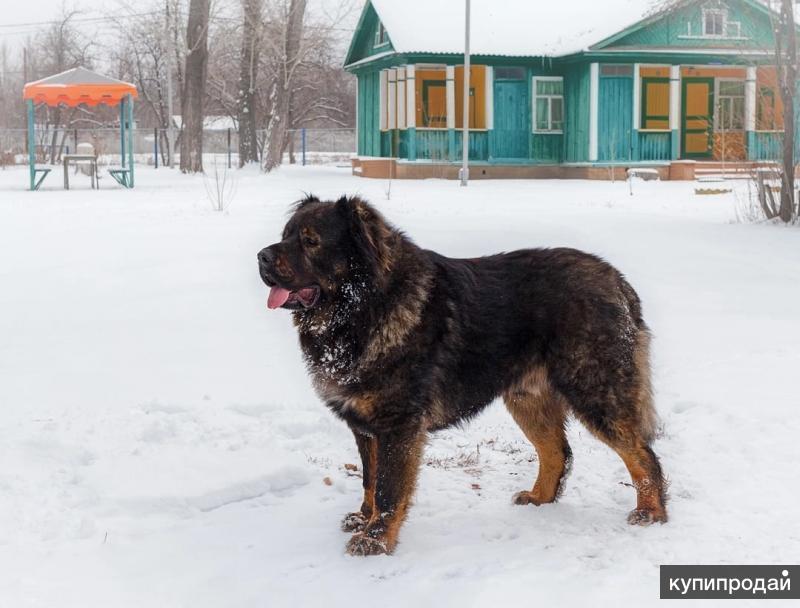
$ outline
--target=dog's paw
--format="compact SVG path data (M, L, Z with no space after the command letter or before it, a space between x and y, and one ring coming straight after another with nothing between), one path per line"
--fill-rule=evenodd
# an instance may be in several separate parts
M361 511L346 514L340 523L342 531L351 533L363 531L369 521Z
M668 519L666 513L663 509L659 510L649 509L634 509L629 514L627 518L627 524L634 525L646 526L657 522L662 523L666 523Z
M553 502L551 501L545 501L536 496L533 492L529 491L520 491L512 496L512 503L516 505L525 505L532 504L536 506L539 506L548 502Z
M386 542L382 537L374 537L368 534L362 533L357 533L347 542L346 551L349 555L362 556L389 554L390 551Z

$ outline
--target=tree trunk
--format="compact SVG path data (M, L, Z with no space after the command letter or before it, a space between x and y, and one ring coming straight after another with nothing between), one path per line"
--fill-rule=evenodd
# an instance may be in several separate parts
M783 103L783 123L784 129L783 142L781 196L779 216L781 220L788 223L795 218L794 183L795 107L794 99L796 89L797 69L796 28L794 19L793 0L781 0L781 9L777 48L780 95Z
M290 0L289 10L284 31L283 44L283 56L280 63L277 77L271 92L272 110L266 133L265 155L264 170L269 171L281 164L288 126L289 111L291 99L291 86L295 70L300 60L301 42L302 38L304 14L306 9L306 0Z
M182 100L182 128L180 166L181 172L202 172L203 134L205 87L207 73L208 51L207 44L210 0L190 0L187 33L187 50Z
M257 126L255 90L259 59L260 41L262 0L242 0L243 7L243 28L238 99L237 107L239 164L240 168L248 163L260 162L257 140Z

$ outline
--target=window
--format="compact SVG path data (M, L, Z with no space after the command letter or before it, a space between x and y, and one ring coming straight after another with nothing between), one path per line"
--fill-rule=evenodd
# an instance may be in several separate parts
M756 131L778 131L783 130L783 104L778 91L778 81L775 67L758 67L757 72L756 111Z
M486 67L478 65L470 67L469 118L469 129L481 129L486 128L485 113L486 100L485 95ZM455 66L455 78L454 82L455 92L455 128L463 129L463 112L464 82L463 78L464 70L463 66Z
M376 47L384 45L388 43L389 41L386 31L382 23L379 23L376 31L375 38L374 46Z
M670 83L669 78L642 78L641 95L641 130L669 130Z
M500 80L525 80L525 68L517 67L496 67L494 71L495 79Z
M780 130L779 115L777 108L776 93L774 89L768 86L760 86L758 92L756 103L756 131L765 131Z
M544 132L559 133L563 132L564 112L563 85L563 77L534 77L533 82L533 120L534 132Z
M722 37L726 34L725 30L727 11L718 9L705 9L703 12L703 35L710 37Z
M632 76L633 72L633 65L626 65L604 64L600 66L600 75L612 77L615 76Z
M448 83L447 77L448 69L437 67L427 67L417 70L415 79L416 85L415 97L416 101L416 127L421 128L448 129L447 87ZM469 114L469 129L486 129L486 66L475 65L470 67ZM464 72L463 66L454 66L452 80L449 84L453 87L454 114L451 118L450 125L457 129L463 128Z
M745 84L743 80L728 80L718 79L717 82L718 87L717 98L718 109L716 117L716 129L723 131L739 131L744 130L744 118Z
M442 69L421 69L416 71L416 127L439 128L447 128L446 78L446 71Z

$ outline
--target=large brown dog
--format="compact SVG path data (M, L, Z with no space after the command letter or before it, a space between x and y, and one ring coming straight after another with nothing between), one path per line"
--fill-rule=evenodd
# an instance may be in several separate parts
M347 545L348 553L368 555L393 552L413 493L427 433L469 419L500 395L513 417L536 449L540 465L533 489L515 494L514 503L539 505L557 500L572 460L564 423L570 412L621 456L631 475L638 503L627 519L633 525L666 521L665 486L659 462L651 447L656 417L652 404L647 331L637 294L618 271L597 257L571 249L532 249L474 259L452 259L420 248L386 221L374 208L356 197L324 202L310 196L298 204L279 241L258 253L261 278L270 288L268 307L292 309L307 364L320 397L352 429L362 459L364 496L360 510L345 517L342 528L355 533Z

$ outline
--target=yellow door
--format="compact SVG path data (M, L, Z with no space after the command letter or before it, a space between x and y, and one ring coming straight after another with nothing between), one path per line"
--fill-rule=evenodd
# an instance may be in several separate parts
M683 82L683 127L682 131L683 139L682 157L697 158L711 157L713 146L713 100L714 78L684 78Z

